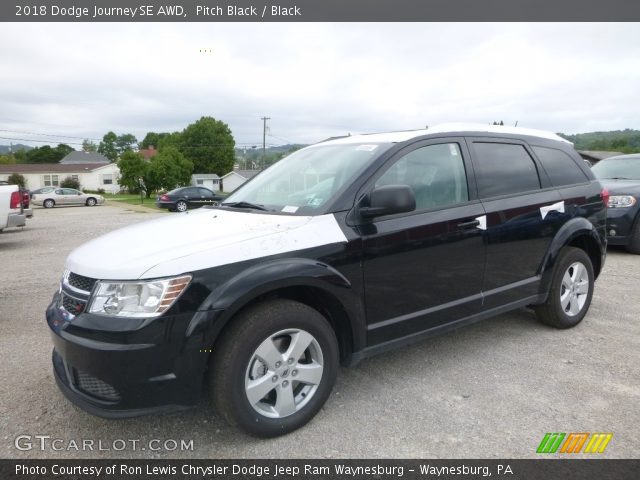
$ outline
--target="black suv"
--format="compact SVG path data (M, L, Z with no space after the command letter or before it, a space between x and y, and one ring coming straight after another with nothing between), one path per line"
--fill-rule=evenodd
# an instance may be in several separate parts
M471 125L406 132L352 136L323 142L295 152L250 180L219 206L130 226L84 244L69 255L60 287L46 313L54 344L53 361L56 380L64 394L74 403L98 416L117 418L196 406L206 384L216 410L228 421L258 436L275 436L294 430L313 418L329 396L340 364L353 365L365 357L517 308L533 306L542 322L561 329L578 325L589 309L595 281L605 262L606 193L570 144L552 133L515 128Z

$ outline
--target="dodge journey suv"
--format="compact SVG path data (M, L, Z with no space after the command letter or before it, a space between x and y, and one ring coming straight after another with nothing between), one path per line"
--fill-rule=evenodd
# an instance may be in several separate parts
M77 248L68 256L60 285L46 313L54 344L53 366L57 383L69 400L94 415L115 418L169 411L196 405L206 387L216 411L232 424L261 437L285 434L305 424L318 412L330 394L340 364L352 365L368 356L518 308L533 307L542 323L558 328L575 327L588 312L596 279L604 264L607 194L569 143L552 133L500 126L446 125L426 130L352 136L330 140L297 151L251 179L219 205L142 223L108 233Z

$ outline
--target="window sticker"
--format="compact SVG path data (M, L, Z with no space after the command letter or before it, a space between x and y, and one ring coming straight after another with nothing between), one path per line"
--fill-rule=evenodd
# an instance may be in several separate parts
M458 156L458 149L456 144L449 144L449 148L451 156Z
M317 197L316 197L308 200L308 205L311 206L316 207L322 205L323 201L323 198Z
M355 149L358 151L366 151L371 152L378 148L378 145L360 145Z
M298 209L300 207L294 206L286 206L282 208L282 212L287 213L295 213Z

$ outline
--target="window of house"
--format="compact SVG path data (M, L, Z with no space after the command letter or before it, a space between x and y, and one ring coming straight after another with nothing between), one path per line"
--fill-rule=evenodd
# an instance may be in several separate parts
M79 176L77 175L71 175L71 178L76 181L79 181Z
M113 175L111 174L103 174L102 179L102 183L105 185L109 185L113 184Z
M58 186L59 184L59 176L57 175L44 175L43 178L43 182L45 187L50 186Z
M446 144L430 145L414 150L403 156L386 171L376 182L375 186L390 185L408 185L413 189L416 200L416 210L422 210L457 204L465 202L469 199L466 175L464 164L459 146L455 142Z
M202 179L197 179L196 181L197 185L202 185L204 184L204 180Z
M559 187L560 186L583 183L589 180L586 175L568 154L558 149L541 147L532 147L535 153L549 177L553 186Z
M534 161L522 145L516 144L474 142L473 146L476 155L478 166L476 174L478 191L481 198L486 198L503 195L525 192L540 189L540 183L537 169Z

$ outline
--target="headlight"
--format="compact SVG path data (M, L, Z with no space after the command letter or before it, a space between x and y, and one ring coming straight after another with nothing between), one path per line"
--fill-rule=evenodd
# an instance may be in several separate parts
M628 195L609 195L608 206L610 208L622 208L631 207L636 204L636 198L632 196Z
M119 282L107 281L99 281L94 291L87 312L108 315L130 317L157 317L169 309L186 288L192 279L192 275L184 275L179 277L164 279L144 281Z

